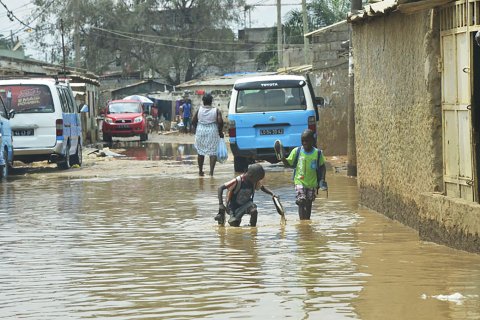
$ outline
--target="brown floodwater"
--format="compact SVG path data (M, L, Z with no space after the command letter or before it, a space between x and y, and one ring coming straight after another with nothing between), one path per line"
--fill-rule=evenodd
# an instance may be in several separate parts
M219 206L216 197L217 186L234 177L231 166L224 166L211 178L188 174L178 177L175 172L161 176L148 177L122 176L118 173L107 178L34 180L21 176L0 184L0 319L7 319L369 319L403 320L408 319L480 319L480 256L421 241L415 231L372 211L359 207L356 180L328 173L329 195L321 193L315 202L311 221L298 221L290 172L277 165L266 165L267 175L265 183L280 196L287 213L287 223L283 226L270 198L259 191L254 198L259 208L258 227L218 227L213 219Z

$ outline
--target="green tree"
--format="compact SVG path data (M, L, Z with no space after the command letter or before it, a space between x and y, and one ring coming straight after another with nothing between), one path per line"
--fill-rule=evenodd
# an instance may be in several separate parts
M335 23L345 19L349 9L350 1L346 0L315 0L307 4L307 12L308 30L312 31ZM296 44L303 44L304 40L303 33L303 21L302 12L299 10L292 10L287 14L284 26L285 38L285 43Z
M73 63L74 36L80 37L80 48L83 66L89 70L100 73L109 69L117 59L124 70L138 70L142 72L152 71L162 76L173 85L193 79L208 71L216 70L220 71L231 65L234 35L230 28L238 19L243 0L136 0L132 1L92 0L70 0L50 5L52 0L35 0L35 3L42 12L41 19L37 26L36 41L41 48L52 52L52 57L59 62L61 57L59 20L63 20L66 51L69 63ZM56 43L52 43L52 39L57 39Z

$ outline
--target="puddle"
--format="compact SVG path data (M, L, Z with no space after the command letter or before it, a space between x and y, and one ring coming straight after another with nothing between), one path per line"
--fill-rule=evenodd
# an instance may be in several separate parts
M124 151L118 152L126 156L126 159L143 160L143 161L150 160L170 160L177 161L188 164L192 163L196 163L196 158L197 154L193 144L157 143L134 141L115 141L110 148L114 149L124 149Z

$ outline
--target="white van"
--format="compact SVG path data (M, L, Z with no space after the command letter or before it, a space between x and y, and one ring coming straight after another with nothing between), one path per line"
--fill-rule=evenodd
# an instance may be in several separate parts
M56 79L16 79L0 80L0 92L9 110L14 109L15 117L10 121L13 135L14 159L27 163L46 160L57 164L59 168L67 169L74 165L82 165L82 130L81 121L71 88L66 82L61 82Z
M273 148L275 140L281 140L287 153L296 147L301 145L301 135L305 129L310 129L316 133L317 123L319 119L318 108L323 99L314 95L313 88L306 77L294 75L271 75L267 76L256 76L243 78L236 81L232 90L228 113L230 146L234 157L234 168L236 172L245 172L249 164L257 160L263 160L273 163L278 162Z

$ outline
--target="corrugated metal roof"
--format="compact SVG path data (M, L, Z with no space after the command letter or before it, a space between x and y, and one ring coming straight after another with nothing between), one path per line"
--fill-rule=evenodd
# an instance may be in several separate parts
M277 69L277 72L280 74L300 73L303 73L312 70L312 66L311 64L307 64L307 65L296 66L290 67L286 67Z
M236 74L225 76L212 77L208 78L193 80L177 85L176 87L181 89L185 89L190 87L207 86L233 86L236 80L245 77L257 75L262 75L275 74L275 72L257 72L259 73Z
M390 12L397 11L404 13L412 13L429 9L446 4L455 0L423 0L419 1L413 0L385 0L367 5L365 5L363 9L353 14L351 12L348 14L347 21L351 23L359 22L366 19L377 16L381 16L386 14Z
M349 13L347 19L350 22L355 22L366 19L366 18L380 15L384 15L384 14L395 10L398 4L396 0L385 0L379 2L365 5L362 10L359 10L356 14Z
M152 82L154 82L158 84L166 86L171 87L171 85L166 84L162 82L151 79L147 80L143 80L132 84L127 85L123 87L112 90L113 91L122 90L124 89L133 87Z
M343 20L341 21L328 26L315 30L304 35L304 37L309 37L317 35L325 32L340 25L348 23L347 22L347 20Z

